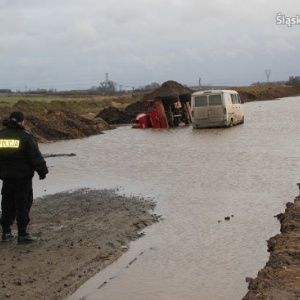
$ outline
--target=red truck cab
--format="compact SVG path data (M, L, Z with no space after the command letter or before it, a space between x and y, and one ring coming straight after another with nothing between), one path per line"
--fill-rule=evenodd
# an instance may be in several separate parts
M191 115L190 104L191 94L183 94L178 96L177 95L161 96L155 97L154 100L150 100L146 102L148 109L147 113L142 113L138 114L131 128L167 128L176 126L180 126L182 124L191 124Z
M151 124L149 115L145 113L142 113L137 115L135 120L134 121L134 125L133 123L132 128L139 128L141 129L150 128L152 127Z

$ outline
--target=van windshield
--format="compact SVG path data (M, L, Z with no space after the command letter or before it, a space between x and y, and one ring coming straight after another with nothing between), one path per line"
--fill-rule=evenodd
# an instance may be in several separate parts
M218 105L222 105L221 95L210 95L209 98L209 105L212 106Z
M195 99L195 107L200 107L207 106L207 97L205 96L196 96Z

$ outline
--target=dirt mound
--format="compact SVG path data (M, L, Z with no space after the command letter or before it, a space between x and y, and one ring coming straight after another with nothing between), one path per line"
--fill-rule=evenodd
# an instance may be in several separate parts
M98 119L91 120L66 111L58 110L60 111L50 111L44 114L37 114L27 115L26 122L26 126L34 135L38 140L42 142L47 141L53 141L69 139L82 138L88 136L99 134L104 130L110 129L110 126L104 120Z
M4 119L8 118L11 112L15 110L21 110L25 115L25 128L32 132L33 134L39 142L55 141L82 138L88 136L100 134L105 130L111 129L108 123L101 119L91 119L96 114L92 114L92 117L88 118L73 112L77 110L88 115L86 112L92 111L98 108L99 111L99 105L95 105L95 101L81 101L81 103L78 101L57 101L47 102L39 101L21 100L14 104L12 103L0 102L0 130ZM61 107L65 107L65 109L61 109Z
M109 107L100 112L97 116L101 118L110 124L114 125L121 124L128 124L132 123L132 120L135 119L138 114L141 113L147 112L147 108L146 103L147 100L151 100L157 97L164 97L167 99L168 96L176 96L179 98L180 95L189 95L194 91L174 81L168 81L160 85L162 86L150 93L145 95L141 101L138 101L127 106L124 111L114 107Z
M100 118L107 122L108 123L113 125L124 124L130 124L137 114L147 111L146 103L142 101L138 101L138 102L128 105L125 109L126 110L119 110L118 108L114 107L111 106L105 109L98 114L97 113L96 118Z
M129 115L124 111L122 111L115 107L110 106L102 111L98 114L97 113L96 118L100 118L109 123L110 124L124 124L128 123Z
M300 87L299 86L277 85L271 84L268 84L264 85L254 85L247 87L239 87L229 88L238 91L241 98L244 102L248 102L262 100L273 100L279 98L287 97L291 96L295 96L299 95L300 91Z
M150 100L155 98L156 97L160 97L170 95L175 95L180 96L178 95L185 94L190 93L190 94L194 92L195 91L191 89L182 85L175 81L166 81L166 82L162 84L159 88L152 92L144 96L144 100Z
M138 113L142 113L147 111L148 109L145 101L139 101L135 103L133 103L131 104L126 107L125 112L134 117L135 119L135 117Z

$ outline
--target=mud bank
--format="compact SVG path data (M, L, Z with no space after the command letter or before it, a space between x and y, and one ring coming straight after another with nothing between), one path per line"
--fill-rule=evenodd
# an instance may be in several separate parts
M81 285L95 274L120 257L129 247L129 242L143 236L142 229L160 220L158 215L153 214L155 203L150 199L143 199L135 197L125 197L112 190L79 190L77 191L61 193L36 199L33 205L31 215L31 224L28 229L32 235L38 236L40 242L29 245L17 245L16 240L0 244L0 255L1 259L0 266L0 299L27 299L36 300L63 299L72 293ZM15 226L12 233L16 233Z
M300 299L300 215L300 196L295 198L293 203L288 202L284 213L277 216L280 221L281 227L281 233L273 237L268 240L268 251L271 253L268 261L263 269L259 271L256 278L246 278L246 281L249 282L248 290L249 290L243 300L285 300Z
M298 96L300 93L300 86L278 85L270 84L266 84L268 85L254 85L247 87L233 87L232 89L238 91L241 98L244 102L260 101L269 100L274 100L280 98L295 96Z

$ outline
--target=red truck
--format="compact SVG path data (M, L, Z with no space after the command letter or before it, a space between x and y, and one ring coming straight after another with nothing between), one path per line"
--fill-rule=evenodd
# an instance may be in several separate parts
M137 115L132 128L166 128L175 127L183 125L188 125L192 123L191 114L191 94L185 93L187 94L161 96L157 97L152 100L147 101L146 104L148 107L148 111Z

